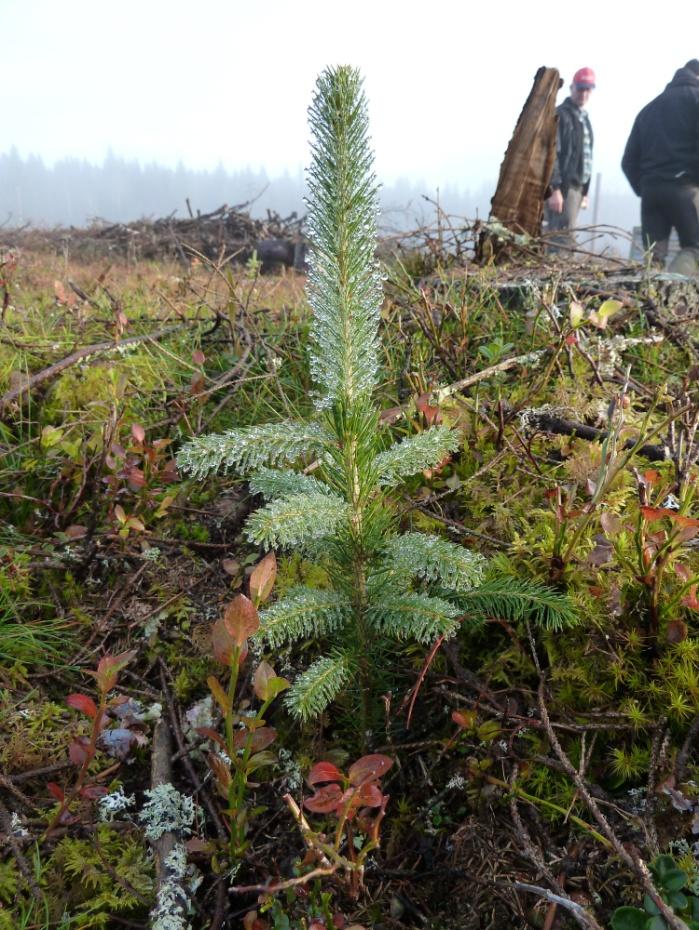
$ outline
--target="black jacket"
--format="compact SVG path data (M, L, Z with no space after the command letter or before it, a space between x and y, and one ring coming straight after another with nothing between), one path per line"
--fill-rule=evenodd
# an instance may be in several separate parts
M661 94L643 108L636 118L626 145L622 161L622 169L635 193L640 196L645 182L683 180L699 184L699 80L690 70L683 68L677 71L673 79Z
M556 110L558 117L557 144L556 157L550 183L552 189L560 189L565 197L569 188L573 186L581 188L583 195L587 195L590 182L589 177L583 184L583 151L584 131L579 115L581 111L569 96ZM589 118L585 112L583 118L586 122L590 135L591 146L593 141L593 135Z

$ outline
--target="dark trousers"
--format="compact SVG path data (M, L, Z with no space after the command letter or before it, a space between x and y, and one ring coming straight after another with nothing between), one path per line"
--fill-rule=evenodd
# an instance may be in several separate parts
M646 182L642 188L641 211L642 235L645 249L651 249L653 262L663 265L667 256L669 240L672 228L676 229L682 251L695 252L699 260L699 185L676 181Z

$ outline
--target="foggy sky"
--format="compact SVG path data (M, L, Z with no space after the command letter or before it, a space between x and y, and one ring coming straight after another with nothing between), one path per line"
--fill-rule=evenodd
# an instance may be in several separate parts
M592 1L576 5L557 2L489 3L448 0L432 4L410 0L354 0L353 4L331 0L199 0L122 0L117 4L78 0L0 0L0 31L3 36L2 77L4 90L1 152L15 145L21 155L38 154L48 163L69 156L100 164L110 148L118 157L194 169L263 170L273 177L287 170L294 176L308 161L306 112L318 73L329 64L347 63L359 67L365 78L377 174L386 184L401 178L432 191L450 185L475 190L493 181L538 67L558 67L567 85L576 68L589 65L597 71L598 85L588 106L596 136L594 172L602 172L602 194L629 192L618 163L636 111L660 91L686 59L699 56L696 3L674 2L671 14L645 14L638 3Z

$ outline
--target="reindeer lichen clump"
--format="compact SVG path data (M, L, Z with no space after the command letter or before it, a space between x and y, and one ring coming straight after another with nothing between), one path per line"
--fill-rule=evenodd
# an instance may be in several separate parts
M383 283L375 255L379 193L368 138L367 108L359 72L346 66L325 70L318 80L309 114L313 138L309 185L309 222L312 245L308 293L313 315L310 343L310 366L316 388L316 417L310 422L285 422L237 429L191 441L179 452L179 466L198 477L222 466L249 475L251 491L263 495L268 503L250 517L246 529L249 540L268 548L298 548L322 562L332 583L329 591L299 585L261 613L259 637L273 647L308 638L328 644L327 651L300 675L287 694L287 707L301 719L316 716L345 689L360 689L361 725L366 728L380 647L390 640L428 642L455 635L463 609L457 598L476 591L486 564L481 556L441 538L413 532L399 535L390 493L405 477L436 466L460 446L457 433L441 424L387 447L379 426L379 411L373 396L379 375L379 325ZM313 476L283 467L311 458L318 464ZM481 602L492 599L484 590Z

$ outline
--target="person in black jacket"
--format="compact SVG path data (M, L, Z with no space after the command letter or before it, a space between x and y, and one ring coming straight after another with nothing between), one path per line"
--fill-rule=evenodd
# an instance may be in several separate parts
M641 221L644 246L651 250L654 263L663 265L667 255L670 234L673 227L677 230L681 249L669 269L686 274L696 273L699 266L699 59L693 59L677 71L663 92L640 111L636 118L626 145L622 161L622 169L635 193L641 197Z
M550 183L551 193L545 204L545 215L549 231L567 231L575 228L580 209L586 209L592 168L593 134L591 124L585 107L596 84L595 72L590 68L581 68L574 74L570 89L570 95L556 110L558 118L556 156ZM571 233L553 237L553 243L571 247L575 245Z

